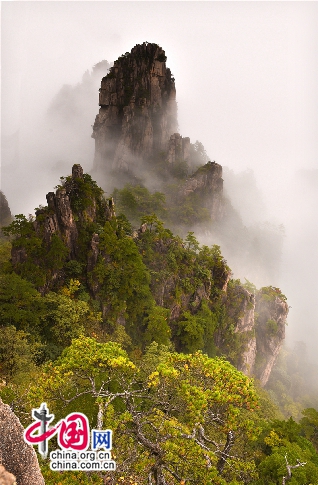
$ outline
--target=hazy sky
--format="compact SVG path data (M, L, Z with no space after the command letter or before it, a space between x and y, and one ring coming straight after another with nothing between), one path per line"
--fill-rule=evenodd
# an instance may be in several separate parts
M145 41L156 42L166 50L168 62L176 79L180 132L185 136L202 141L209 155L219 163L238 170L250 167L259 175L274 199L286 172L302 167L317 168L318 136L318 92L316 88L318 73L318 4L313 2L64 2L2 2L2 92L3 134L8 135L23 127L35 125L62 84L77 84L84 72L102 59L113 60L136 44ZM96 92L96 115L98 110Z
M80 81L84 72L103 59L113 61L136 44L146 41L158 43L166 52L167 62L176 80L180 133L195 142L199 138L212 160L237 172L251 168L267 203L269 218L286 226L286 243L282 277L279 283L291 302L291 332L298 338L311 342L318 337L318 312L314 305L318 295L317 273L318 269L317 206L318 128L318 2L91 2L32 2L4 1L2 6L2 133L6 141L14 134L19 133L19 157L15 164L5 155L2 160L2 187L14 213L28 213L45 200L45 194L58 182L58 178L52 180L52 173L45 149L48 143L43 117L53 97L64 84L74 85ZM90 137L94 117L87 127L88 156L85 171L91 168L95 143ZM98 111L98 92L96 92L96 115ZM50 143L59 143L58 139L51 139Z

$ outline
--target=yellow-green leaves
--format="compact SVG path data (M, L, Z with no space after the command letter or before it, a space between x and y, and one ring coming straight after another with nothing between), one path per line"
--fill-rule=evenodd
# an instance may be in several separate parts
M118 344L113 342L103 343L98 343L95 339L82 336L80 338L73 340L72 345L65 350L60 358L53 363L49 363L44 367L44 371L33 391L34 395L38 395L40 389L45 401L54 400L59 400L66 403L77 400L80 396L85 395L96 398L101 397L111 397L113 391L120 393L123 389L118 383L120 379L128 385L131 377L136 371L135 365L129 360L126 353ZM114 390L109 390L111 386Z
M243 447L241 439L250 439L251 431L248 420L249 409L255 407L257 399L252 381L223 360L210 358L200 352L188 355L170 352L166 347L153 343L137 367L118 343L99 343L94 338L83 337L74 340L58 360L47 365L31 395L40 402L47 402L50 407L64 402L69 412L73 410L88 413L92 425L96 424L97 410L105 426L114 430L113 452L118 458L118 470L128 475L137 473L144 482L151 473L163 474L168 484L177 475L182 480L201 484L218 483L224 485L228 483L222 477L224 471L234 477L232 470L242 468L253 475L253 463L236 456ZM231 456L221 468L220 461L229 433L233 433L239 437L231 446Z

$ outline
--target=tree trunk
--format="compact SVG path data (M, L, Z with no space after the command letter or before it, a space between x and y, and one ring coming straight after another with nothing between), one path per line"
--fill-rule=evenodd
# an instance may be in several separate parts
M99 406L97 417L97 429L100 430L102 429L103 425L104 407L104 403L102 402L98 402L98 408Z

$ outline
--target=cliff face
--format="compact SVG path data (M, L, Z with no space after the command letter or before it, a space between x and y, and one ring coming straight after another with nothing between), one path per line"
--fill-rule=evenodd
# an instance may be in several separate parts
M210 215L211 221L223 220L224 212L223 189L222 166L214 162L209 162L201 167L189 178L182 184L178 194L178 196L181 200L185 199L193 194L199 194L201 198L201 205L207 209Z
M165 51L155 44L144 43L136 46L130 52L119 58L106 76L102 79L99 97L100 110L95 120L92 136L95 140L95 149L94 170L100 170L110 169L132 171L143 161L152 156L154 152L167 151L170 137L177 129L176 107L174 79L166 65Z
M56 192L49 192L46 196L48 206L39 208L36 212L35 220L22 223L27 227L29 244L26 249L24 238L17 238L13 245L11 254L13 267L19 272L23 271L22 265L28 261L35 265L39 272L39 277L35 284L43 293L57 284L62 285L66 276L62 268L65 262L73 260L81 260L82 264L89 265L94 253L94 242L97 236L94 231L106 222L115 216L113 200L103 198L103 192L87 174L83 174L83 168L79 165L74 165L72 169L72 175L63 179L62 185L57 188ZM92 253L86 254L86 247L90 247ZM48 265L44 258L51 261Z
M256 297L256 305L255 309L257 314L256 324L257 356L254 373L260 381L262 386L266 385L270 375L273 366L282 346L285 336L285 326L289 308L285 298L280 293L276 288L268 287L260 290Z
M87 221L96 222L98 219L98 202L103 206L99 208L103 211L103 219L108 220L114 216L114 208L111 200L105 201L101 196L98 201L95 196L90 197L89 202L86 207L75 216L74 211L74 206L76 207L77 192L84 183L83 168L79 165L74 165L72 169L72 176L66 182L63 187L57 189L55 193L50 191L46 196L48 205L47 208L41 209L36 212L36 218L34 224L35 229L38 235L43 234L46 245L49 246L52 240L52 236L55 234L60 236L68 249L70 259L75 259L79 254L79 242L78 225L81 225Z
M170 137L168 144L167 154L166 157L166 161L170 164L174 164L176 161L181 160L188 162L190 158L190 137L183 137L178 133L173 133Z
M271 371L284 341L286 320L288 313L288 306L285 298L277 288L265 287L253 294L241 285L231 285L227 290L225 297L226 316L223 324L219 328L216 334L216 341L219 348L231 359L238 369L248 375L253 375L260 381L261 385L265 386L269 378Z
M143 184L151 180L151 185L168 195L167 183L177 183L180 188L171 196L172 200L176 197L186 204L193 196L201 201L212 222L222 219L224 213L222 167L214 162L206 165L207 157L199 142L194 145L190 144L190 138L181 136L177 131L177 111L175 81L166 65L166 58L164 50L156 44L143 43L135 46L132 50L119 58L106 76L102 79L99 97L100 110L95 120L92 136L95 140L95 154L93 172L107 190L112 191L114 187L123 186L125 182ZM189 175L199 165L205 165L193 174Z
M248 375L252 375L254 370L256 354L255 314L255 296L245 288L240 285L230 286L227 291L225 299L226 313L226 324L218 331L218 344L225 352L229 353L234 342L237 352L237 358L235 362L238 369Z

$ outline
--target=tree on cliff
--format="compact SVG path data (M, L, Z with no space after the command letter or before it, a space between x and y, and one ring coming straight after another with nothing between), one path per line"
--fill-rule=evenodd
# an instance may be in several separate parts
M11 222L12 218L12 217L8 202L4 194L0 189L0 227L7 224Z

